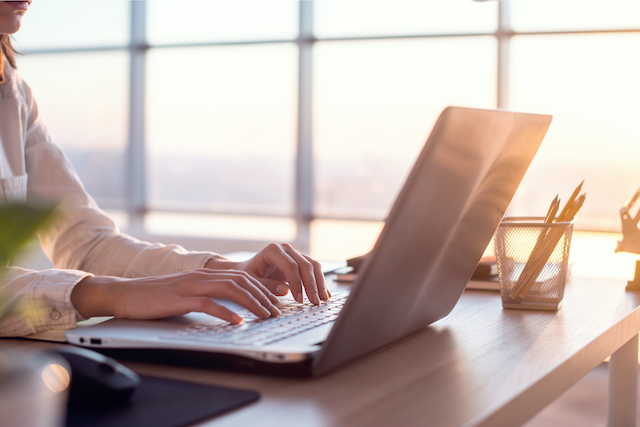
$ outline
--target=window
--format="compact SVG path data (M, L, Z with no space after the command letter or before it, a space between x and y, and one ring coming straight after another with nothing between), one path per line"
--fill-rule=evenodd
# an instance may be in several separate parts
M147 147L149 204L152 208L182 210L185 205L201 211L230 212L241 209L249 213L289 216L293 215L293 191L296 129L297 53L294 43L262 45L196 47L177 49L153 49L149 51L147 65Z
M619 210L640 184L639 164L640 154L640 109L637 104L640 97L640 82L634 76L640 75L640 65L630 53L640 46L640 33L613 33L609 34L592 34L524 35L513 38L512 45L512 68L509 104L512 109L530 111L544 111L554 115L553 123L512 208L519 213L539 211L554 191L561 191L567 198L574 186L584 179L588 199L580 213L579 226L588 230L620 230Z
M87 190L107 208L122 209L125 205L125 190L128 113L128 82L129 60L126 47L129 42L128 30L130 17L128 1L119 0L79 1L35 1L23 21L23 27L15 36L15 47L26 55L17 57L19 72L32 89L42 117L54 141L62 146L81 178Z
M427 137L435 119L443 108L451 104L495 109L496 42L492 37L478 37L342 41L318 42L314 48L314 147L316 174L314 215L321 218L383 219Z
M64 147L90 192L105 209L118 210L133 234L191 235L205 238L290 241L320 257L357 255L369 249L396 194L439 112L448 104L550 113L555 117L545 142L510 207L510 214L542 215L555 194L565 197L584 178L588 198L576 227L596 231L619 231L618 210L640 184L640 63L635 59L640 40L640 4L635 0L523 0L478 2L470 0L332 0L298 1L294 0L192 1L176 14L176 1L52 0L33 3L15 40L26 56L18 58L21 75L31 84L53 138Z

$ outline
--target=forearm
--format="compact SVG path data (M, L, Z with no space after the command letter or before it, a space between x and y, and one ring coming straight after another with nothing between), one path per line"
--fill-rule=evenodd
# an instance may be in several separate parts
M74 288L71 294L71 302L80 315L86 318L101 316L112 316L116 314L117 301L123 289L122 280L115 277L89 276L80 281Z

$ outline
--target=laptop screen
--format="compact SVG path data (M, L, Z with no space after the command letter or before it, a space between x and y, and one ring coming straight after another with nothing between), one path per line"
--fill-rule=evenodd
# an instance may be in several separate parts
M324 373L346 362L406 336L447 315L457 302L535 155L550 125L552 116L501 111L450 107L442 112L393 206L380 236L354 284L348 300L312 368L315 375Z

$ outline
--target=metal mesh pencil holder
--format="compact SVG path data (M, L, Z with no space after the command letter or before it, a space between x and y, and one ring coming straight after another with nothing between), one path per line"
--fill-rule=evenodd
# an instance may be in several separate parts
M574 221L546 223L541 217L512 217L503 219L496 232L495 239L495 247L500 283L500 289L503 308L538 310L558 310L562 302L567 275L570 244Z

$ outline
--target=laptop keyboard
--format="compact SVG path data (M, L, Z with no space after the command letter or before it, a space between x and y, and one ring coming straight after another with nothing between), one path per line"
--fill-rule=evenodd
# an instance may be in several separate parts
M198 322L166 335L161 336L160 339L192 341L220 345L244 345L259 346L271 344L328 323L335 321L348 296L347 292L333 293L332 299L317 306L310 303L284 302L280 303L278 307L282 314L279 318L272 318L260 319L248 310L238 311L237 313L244 318L244 322L238 325L218 321Z

